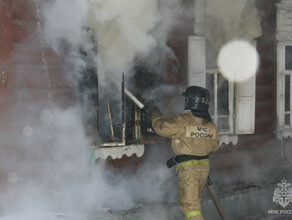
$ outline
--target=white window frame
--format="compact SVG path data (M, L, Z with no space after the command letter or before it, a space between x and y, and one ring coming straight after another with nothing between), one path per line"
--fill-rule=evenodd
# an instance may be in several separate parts
M291 92L292 86L292 70L286 70L285 67L285 50L286 46L292 46L292 41L283 41L277 43L277 107L276 130L277 138L282 139L282 137L286 138L288 137L292 137L292 125L289 125L291 126L285 124L285 115L290 113L290 124L292 121L292 105L291 107L292 101L292 90ZM290 75L290 111L286 111L285 108L285 90L286 92L285 83L285 79L287 75Z
M292 25L291 27L292 19L292 1L283 1L279 4L276 4L277 8L277 18L276 51L277 49L276 62L277 66L276 71L276 81L277 79L276 86L276 129L275 133L276 133L278 139L286 138L288 137L292 137L292 125L287 125L285 125L285 114L290 113L290 124L291 124L292 120L292 70L285 70L285 50L286 46L292 46ZM285 76L290 75L290 111L285 111Z
M234 109L235 105L234 100L234 83L229 80L227 80L228 82L228 89L229 87L228 96L229 105L228 107L229 111L229 115L228 116L224 115L218 115L218 73L218 69L207 69L205 74L209 74L214 75L214 104L214 115L212 115L213 120L215 124L218 124L218 118L221 117L225 117L229 118L229 131L218 131L219 135L227 135L234 134Z

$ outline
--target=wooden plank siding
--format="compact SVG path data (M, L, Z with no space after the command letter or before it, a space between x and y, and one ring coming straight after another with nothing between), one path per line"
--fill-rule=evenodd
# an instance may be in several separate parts
M13 33L12 9L12 2L8 0L1 0L0 3L0 62L0 70L1 78L5 77L4 81L0 83L0 126L1 130L5 131L10 126L11 116L11 108L13 100L12 97L13 91L12 86L13 88L13 43L12 39Z

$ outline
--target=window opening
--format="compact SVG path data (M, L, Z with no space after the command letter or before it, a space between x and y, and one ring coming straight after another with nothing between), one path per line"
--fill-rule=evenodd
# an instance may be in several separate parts
M234 106L233 102L234 98L234 84L228 80L224 78L220 72L216 69L212 70L207 70L206 75L206 80L207 88L209 91L211 96L210 111L209 111L215 124L217 125L219 134L229 134L233 133L233 111Z

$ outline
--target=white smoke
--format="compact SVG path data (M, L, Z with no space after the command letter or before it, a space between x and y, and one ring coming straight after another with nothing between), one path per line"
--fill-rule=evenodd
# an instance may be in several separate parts
M113 116L115 121L120 120L120 113L117 117L115 112L121 112L120 105L121 97L116 95L120 92L120 83L113 82L112 77L120 82L124 71L126 81L129 81L132 68L141 64L148 67L159 74L164 74L161 65L156 65L163 62L166 54L173 56L172 50L167 45L168 35L176 21L178 14L182 13L182 9L179 3L175 0L127 1L127 2L112 0L101 1L87 0L88 1L74 0L70 1L66 0L44 1L42 9L44 17L42 29L44 33L46 43L56 51L66 63L67 78L74 84L81 76L80 71L86 67L87 63L80 54L80 47L84 48L88 55L86 59L91 59L92 63L98 75L99 93L101 108L105 106L103 102L105 92L109 93L112 108ZM84 35L84 28L91 28L89 33L94 38L97 50L96 54L90 52L94 46L90 44L90 38ZM100 118L106 118L107 114L106 110L100 109ZM129 87L130 83L126 85Z
M5 164L9 164L9 167L5 166L1 166L1 172L8 174L7 176L6 187L2 194L0 201L1 207L1 214L20 212L35 215L39 213L48 213L53 210L72 208L74 202L74 197L78 195L79 185L88 175L88 151L87 147L89 144L85 136L80 118L78 109L73 109L65 111L59 109L43 110L42 107L35 104L34 108L35 112L39 112L40 118L30 119L31 126L27 126L25 120L18 120L17 127L29 128L35 132L24 132L23 135L21 129L10 130L9 132L14 135L16 145L9 151L4 149L5 155L1 154L1 162ZM43 120L44 112L50 115L50 120ZM26 117L30 117L31 113L26 112ZM23 217L17 219L27 219ZM13 141L7 140L11 143Z
M130 67L132 67L134 59L137 54L148 54L156 45L156 41L153 36L149 33L157 24L159 17L157 9L157 0L143 1L139 1L131 0L126 2L117 0L97 1L92 0L90 6L90 13L91 17L89 25L95 30L98 48L98 54L100 58L99 69L105 73L115 73L128 72Z
M62 53L66 50L75 50L75 54L70 58L76 61L76 54L79 46L88 44L88 39L84 38L82 31L84 27L91 29L97 45L97 56L95 60L97 65L100 84L104 83L104 75L110 73L120 77L122 72L129 73L135 64L135 59L140 56L146 61L146 57L157 47L170 54L172 53L171 49L166 45L167 37L176 19L178 14L182 12L181 5L175 0L166 1L150 0L137 1L131 0L126 2L115 0L58 0L60 1L53 0L43 3L42 11L44 16L43 29L45 40L58 54ZM161 59L161 57L156 58Z
M29 136L23 134L21 129L12 132L17 138L17 145L11 152L5 150L0 154L1 164L0 173L4 174L6 184L1 192L0 202L2 219L8 220L54 219L59 219L56 213L62 213L66 215L78 216L82 213L93 213L97 215L108 210L116 211L140 207L148 203L168 201L174 201L175 193L171 190L175 185L173 170L169 170L165 165L165 160L169 153L166 148L160 150L158 145L147 156L147 161L135 171L126 169L121 172L113 172L109 167L105 167L105 161L101 160L92 168L90 161L89 141L85 134L81 118L81 112L79 108L72 108L67 110L55 109L43 109L38 105L39 118L31 121L31 128L35 131ZM26 121L19 121L19 127L26 127Z
M84 24L84 20L88 13L88 5L87 1L81 0L63 0L59 1L53 0L54 1L43 2L42 7L41 15L44 19L43 28L43 34L45 42L56 52L61 52L68 44L72 47L78 47L83 41L81 28Z
M22 111L22 118L15 117L15 125L12 130L7 132L12 137L6 138L4 134L1 138L8 146L13 145L14 149L2 149L0 156L1 167L0 172L1 178L5 184L1 185L0 209L3 220L59 219L58 214L70 217L71 213L101 213L105 210L121 210L128 209L154 202L175 202L175 177L172 170L167 169L164 162L170 154L170 148L159 149L160 145L154 150L149 150L144 163L134 171L126 170L121 173L111 172L101 160L93 169L90 163L90 140L85 134L82 122L82 111L77 107L66 109L61 109L44 100L40 103L35 102L28 107L34 111ZM98 50L97 55L93 60L98 68L99 80L105 74L111 73L119 74L123 71L130 71L137 56L147 57L158 44L166 48L166 41L172 19L171 10L175 9L175 1L163 3L171 7L166 8L160 7L164 12L158 10L158 1L132 1L126 5L116 1L51 0L53 1L42 1L41 15L43 19L40 25L44 35L44 42L56 52L60 57L71 65L67 70L67 78L72 83L86 64L79 54L80 45L87 48L91 49L92 45L84 35L84 27L90 27L95 36ZM20 110L25 103L19 102L20 106L13 107ZM161 18L161 14L167 14L167 18Z

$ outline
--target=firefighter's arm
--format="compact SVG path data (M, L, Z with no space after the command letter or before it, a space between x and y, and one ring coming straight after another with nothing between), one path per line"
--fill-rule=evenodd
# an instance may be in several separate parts
M185 131L185 126L181 126L178 122L176 118L176 116L170 118L164 119L162 118L162 114L157 106L153 108L149 111L150 117L152 123L152 127L156 133L160 136L168 138L173 138L181 136Z

